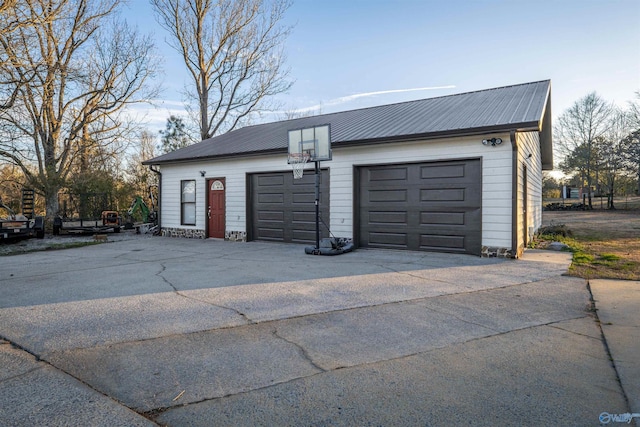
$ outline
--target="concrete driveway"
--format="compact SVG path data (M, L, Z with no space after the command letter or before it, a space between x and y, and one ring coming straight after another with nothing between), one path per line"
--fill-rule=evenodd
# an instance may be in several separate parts
M624 413L629 411L592 310L585 280L562 276L570 262L570 254L530 251L519 261L447 254L362 250L336 257L305 256L302 246L256 242L245 243L138 236L92 247L0 257L0 425L64 425L341 426L476 425L598 425L601 412Z

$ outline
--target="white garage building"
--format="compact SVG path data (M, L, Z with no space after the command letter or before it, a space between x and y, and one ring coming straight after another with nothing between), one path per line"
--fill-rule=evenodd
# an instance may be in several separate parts
M356 247L366 247L463 253L487 256L518 257L541 224L542 208L542 171L552 169L551 106L550 81L541 81L473 92L245 127L144 162L160 174L160 227L163 235L198 238L220 238L243 241L262 240L302 243L315 243L314 164L308 164L303 179L294 181L291 168L287 163L288 131L328 124L331 130L332 160L321 163L320 205L323 236L333 235L353 239Z

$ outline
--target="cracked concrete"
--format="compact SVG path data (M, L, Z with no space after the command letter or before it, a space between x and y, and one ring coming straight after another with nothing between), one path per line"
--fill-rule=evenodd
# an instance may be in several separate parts
M164 263L160 263L162 269L156 274L160 277L172 288L175 294L181 297L203 303L208 304L215 307L228 310L233 312L244 319L248 324L256 323L250 319L247 315L232 307L228 307L218 304L214 304L213 302L201 299L199 299L195 296L190 295L180 291L172 282L162 275L166 269L166 265Z
M79 409L95 416L91 425L143 425L151 420L162 425L375 425L528 424L532 425L595 424L600 411L625 412L625 400L601 341L593 314L588 310L589 294L584 281L562 276L568 265L566 254L535 256L516 261L453 255L360 250L340 257L310 257L299 246L156 238L67 251L63 254L30 254L33 271L12 276L4 274L19 270L19 257L9 257L0 276L0 337L0 392L0 407L9 403L13 414L0 413L0 420L21 426L20 416L34 424L48 424L47 406L32 413L44 389L28 394L25 379L42 372L41 382L62 397L91 395L97 406L85 405L80 397L60 409L69 418ZM101 272L90 277L83 263L95 260ZM20 387L21 403L11 396L13 387ZM75 258L79 261L62 267L59 260ZM11 347L13 342L43 360ZM106 413L116 414L106 423Z
M276 327L272 332L275 337L288 343L295 346L298 350L302 356L310 365L316 369L321 372L326 372L327 370L316 363L312 358L308 351L304 347L298 343L284 337L279 334L279 333Z
M271 325L253 325L159 338L144 341L128 342L102 347L50 353L44 356L48 361L76 377L82 378L97 389L136 410L142 412L232 395L310 375L319 372L303 355L296 346L273 335ZM182 390L186 391L177 403L172 400Z
M37 361L32 355L3 343L0 348L0 424L8 426L26 426L43 425L60 426L64 425L123 426L150 426L155 424L109 397L98 393L81 381L44 362Z
M161 269L156 275L161 278L162 278L164 282L170 286L176 294L180 295L178 290L173 283L166 278L163 274L166 270L167 266L166 268L166 264L161 262L160 265Z

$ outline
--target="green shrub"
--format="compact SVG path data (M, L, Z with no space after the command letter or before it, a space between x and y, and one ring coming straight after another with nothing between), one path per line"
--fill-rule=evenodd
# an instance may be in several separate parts
M561 224L562 225L553 225L541 228L538 233L540 235L561 236L566 237L572 237L573 235L572 231L565 225Z

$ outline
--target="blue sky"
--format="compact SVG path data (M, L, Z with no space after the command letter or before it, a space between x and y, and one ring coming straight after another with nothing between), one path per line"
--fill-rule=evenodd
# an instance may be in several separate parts
M640 88L640 0L295 0L286 17L286 24L294 26L286 45L287 59L295 83L288 93L278 98L287 110L308 110L318 106L325 113L445 95L546 79L552 80L552 111L555 118L581 97L595 91L607 100L624 107ZM188 82L181 57L164 42L166 34L156 23L146 0L132 0L124 16L143 31L155 34L158 49L164 58L163 94L157 109L149 113L149 129L155 131L162 129L169 113L180 113L182 97L180 91Z

